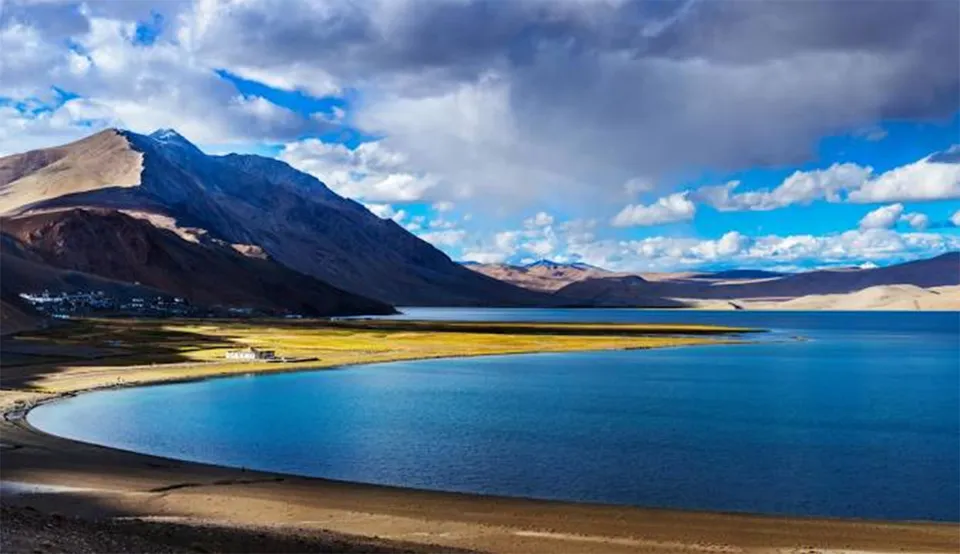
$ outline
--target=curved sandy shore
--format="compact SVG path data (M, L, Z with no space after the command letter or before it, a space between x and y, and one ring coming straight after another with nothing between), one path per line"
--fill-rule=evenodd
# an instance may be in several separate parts
M756 516L556 502L424 491L248 471L165 459L85 444L48 435L27 424L23 407L50 396L4 391L1 401L6 415L2 424L2 477L5 482L70 488L29 490L0 496L5 506L30 506L41 511L86 518L136 518L140 525L166 526L207 523L217 524L215 535L222 539L252 528L302 540L294 550L331 551L330 543L317 538L334 536L344 551L369 551L384 548L435 550L429 546L495 552L894 552L957 552L960 547L960 526L955 524L909 523ZM260 549L282 551L278 543L264 543Z

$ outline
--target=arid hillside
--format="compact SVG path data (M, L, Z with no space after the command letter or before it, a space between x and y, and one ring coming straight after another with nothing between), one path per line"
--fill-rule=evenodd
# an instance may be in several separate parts
M274 159L251 155L208 156L172 129L145 135L109 129L64 146L0 158L0 213L13 216L77 207L120 210L176 232L182 238L211 243L237 245L264 253L277 263L340 288L387 303L407 305L530 305L548 303L551 297L534 293L468 270L389 219L381 219L356 202L338 196L317 179Z
M7 218L2 221L4 231L22 243L41 264L64 270L94 275L110 280L146 286L171 295L185 298L193 304L203 306L233 306L273 312L285 312L309 315L342 315L392 312L389 305L352 294L285 267L269 259L245 256L228 245L192 243L169 231L156 228L148 222L112 210L75 208ZM27 279L35 284L39 279Z

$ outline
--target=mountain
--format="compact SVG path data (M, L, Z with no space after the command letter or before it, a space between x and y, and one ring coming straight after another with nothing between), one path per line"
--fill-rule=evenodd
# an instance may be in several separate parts
M393 313L389 305L340 290L311 277L298 273L271 260L246 256L227 245L193 243L183 239L171 231L157 228L146 221L113 210L73 208L66 210L25 215L3 219L3 230L24 245L43 263L56 268L96 275L112 280L143 285L173 296L181 297L198 306L229 306L273 313L289 312L315 316Z
M47 318L21 299L20 293L37 294L50 291L56 294L73 294L99 291L119 303L129 302L132 298L156 298L166 294L162 291L141 285L108 279L92 274L58 268L47 264L40 255L15 238L5 233L0 233L0 306L0 336L40 327L47 322ZM172 296L166 295L171 301Z
M46 290L59 293L75 293L94 290L99 290L117 298L126 298L162 295L163 291L137 284L109 279L96 275L80 271L64 269L48 264L41 255L11 235L4 232L0 234L0 276L2 280L0 288L5 294L4 298L18 298L20 293L40 293Z
M557 262L550 260L543 259L521 266L529 270L538 270L553 271L569 269L584 271L606 272L606 270L589 264L578 262L565 263Z
M725 280L754 279L765 279L781 277L785 276L785 273L762 270L740 269L727 270L712 272L701 273L693 275L689 278L700 279Z
M960 284L960 252L950 252L928 259L914 261L882 267L861 269L857 268L829 269L790 274L774 279L714 287L710 293L712 298L792 298L815 294L839 294L859 291L871 287L886 285L912 285L923 288Z
M556 296L563 299L564 304L605 307L668 308L680 308L688 306L685 302L659 295L655 290L655 284L635 275L585 279L569 284L556 292Z
M81 207L120 211L176 234L182 239L199 245L231 245L261 252L275 262L347 291L400 305L529 305L550 302L550 297L518 288L466 269L392 221L378 218L356 202L338 196L317 179L274 159L251 155L208 156L173 130L162 130L149 135L109 129L65 146L0 158L0 213L10 217Z
M547 260L541 260L525 265L491 264L468 263L463 265L469 269L476 272L517 286L536 291L551 292L559 289L568 284L594 277L598 277L608 274L606 270L582 263L560 263Z
M5 335L38 328L42 326L44 321L43 317L35 311L15 294L0 286L0 335Z
M892 311L913 310L924 311L939 310L960 311L960 286L948 286L923 288L912 285L878 285L850 293L843 294L809 295L781 302L756 302L742 303L746 309L755 310L771 309L790 310L837 310L841 311L886 310Z
M925 288L960 285L960 252L951 252L930 259L914 261L890 266L864 269L854 268L819 270L758 279L735 280L686 278L668 279L655 282L618 275L587 279L567 285L556 291L555 295L567 302L589 302L602 300L605 304L631 306L648 298L669 298L685 300L755 300L780 301L814 295L836 295L852 293L873 287L904 285Z

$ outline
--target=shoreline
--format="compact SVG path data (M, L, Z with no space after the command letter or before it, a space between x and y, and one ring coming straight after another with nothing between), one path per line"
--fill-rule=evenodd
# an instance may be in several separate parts
M131 371L129 367L118 367L58 383L65 388L56 393L0 391L3 481L84 489L75 491L4 494L4 509L31 507L47 512L98 520L121 517L161 526L173 521L194 525L216 523L219 537L255 528L301 538L331 532L360 550L382 546L425 552L436 545L446 548L499 552L617 552L792 551L801 547L817 551L854 550L865 552L956 552L960 544L960 528L955 522L902 522L697 511L580 503L421 490L248 470L170 459L89 444L50 435L30 425L25 416L33 407L79 394L116 388L296 371L344 370L377 360L324 367L315 362L310 367L276 368L276 364L250 364L248 371L183 377L153 371L116 384L114 376ZM76 387L99 377L99 386Z
M957 524L949 522L903 522L681 510L478 495L358 483L242 469L176 460L75 441L43 433L23 417L3 421L4 482L67 488L61 491L4 495L3 506L31 506L42 511L94 519L119 512L129 519L221 524L234 530L265 527L298 535L308 531L332 531L361 541L372 538L394 542L498 552L648 552L665 550L688 552L807 548L869 552L955 552L960 543Z
M263 377L275 375L321 371L344 371L363 366L407 362L486 357L547 355L618 351L660 350L690 347L748 345L752 341L738 340L716 340L716 341L664 346L645 346L591 349L568 351L549 351L460 354L414 357L400 357L386 360L345 362L334 365L323 365L323 360L284 362L186 362L145 366L120 366L105 368L103 372L121 375L128 371L148 368L152 370L214 368L218 366L235 366L241 363L249 365L250 369L246 371L232 371L228 369L201 375L138 376L130 381L109 382L50 392L42 390L28 390L0 388L0 418L6 421L25 420L27 413L38 406L89 393L127 388L141 388L245 377ZM36 400L18 399L13 394L28 396L40 396ZM38 433L47 433L35 428Z

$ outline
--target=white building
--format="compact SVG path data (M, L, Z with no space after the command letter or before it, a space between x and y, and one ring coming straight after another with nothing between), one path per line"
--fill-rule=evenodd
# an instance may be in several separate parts
M275 351L271 350L263 350L252 347L247 347L249 348L228 351L224 356L228 359L245 361L268 360L276 359Z

